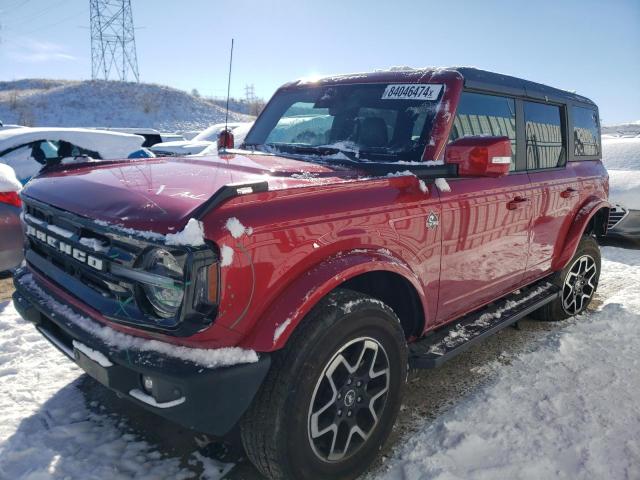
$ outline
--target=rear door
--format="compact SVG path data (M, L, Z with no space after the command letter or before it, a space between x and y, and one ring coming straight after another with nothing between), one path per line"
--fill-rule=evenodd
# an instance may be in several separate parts
M526 279L530 280L541 276L550 270L553 257L562 247L562 243L574 217L579 204L581 189L576 173L572 165L567 166L567 118L565 106L523 100L527 165L528 174L533 188L532 202L533 210L533 220Z
M516 143L516 101L511 97L464 92L459 103L450 139L477 135L508 136L512 143L512 161L510 174L501 178L456 178L448 180L450 192L441 191L442 211L442 243L441 276L437 323L443 323L479 307L517 288L522 281L528 256L529 230L532 216L530 183L523 160L518 161Z

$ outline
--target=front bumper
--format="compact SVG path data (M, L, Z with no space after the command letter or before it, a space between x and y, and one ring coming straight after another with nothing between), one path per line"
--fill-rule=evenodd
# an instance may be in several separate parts
M252 402L270 367L270 355L261 353L258 362L219 368L206 368L199 365L155 352L129 349L123 350L114 349L79 326L72 319L53 312L45 299L20 282L23 272L13 278L16 290L13 296L14 305L23 318L29 321L57 348L74 361L93 378L124 397L148 410L185 427L220 437L228 433L235 425ZM145 390L142 380L142 375L150 377L154 380L153 391ZM101 360L100 353L106 357Z

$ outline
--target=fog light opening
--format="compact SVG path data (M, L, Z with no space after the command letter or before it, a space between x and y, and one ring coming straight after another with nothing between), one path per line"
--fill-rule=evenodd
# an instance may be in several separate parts
M152 395L153 393L154 382L152 377L146 375L142 375L142 385L143 389L147 394Z

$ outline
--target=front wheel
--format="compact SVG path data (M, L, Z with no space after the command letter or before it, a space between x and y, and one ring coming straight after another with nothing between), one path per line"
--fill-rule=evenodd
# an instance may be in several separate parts
M599 246L594 238L589 236L584 236L579 244L574 256L564 269L555 275L553 281L560 289L560 295L557 299L541 308L532 315L535 318L546 321L558 321L577 315L585 311L592 300L598 285L601 268L601 258Z
M407 349L403 331L397 317L389 307L365 295L347 290L336 290L317 305L296 330L283 349L275 354L271 370L241 425L243 443L250 459L265 476L272 479L351 479L362 473L375 458L388 437L398 412L407 371Z

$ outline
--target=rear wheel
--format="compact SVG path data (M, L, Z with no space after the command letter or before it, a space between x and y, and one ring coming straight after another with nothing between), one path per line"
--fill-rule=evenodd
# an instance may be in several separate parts
M283 349L274 355L272 367L261 389L241 424L242 440L249 458L264 475L271 479L351 479L362 473L375 458L388 437L398 412L407 371L407 349L403 331L397 317L387 305L362 294L347 290L336 290L318 304L296 330Z
M601 257L599 247L595 239L589 236L583 236L574 256L565 268L554 276L553 282L560 287L560 296L555 300L532 314L534 318L546 321L556 321L565 319L579 314L586 310L596 292L599 280L601 267Z

